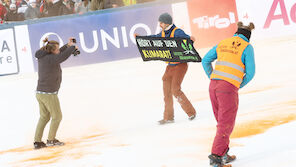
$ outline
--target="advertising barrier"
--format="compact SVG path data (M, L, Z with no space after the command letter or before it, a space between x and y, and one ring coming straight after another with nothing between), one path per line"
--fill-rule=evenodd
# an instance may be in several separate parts
M55 40L59 42L61 46L67 43L69 37L73 37L77 39L77 43L80 50L81 54L75 57L71 57L70 59L63 63L63 67L82 65L103 62L125 59L140 56L137 51L134 34L135 33L146 35L155 34L158 26L158 18L161 13L166 12L172 13L171 4L156 6L124 10L108 13L103 13L95 15L88 15L81 17L77 17L61 20L28 25L29 35L32 51L33 54L43 45L42 41L45 37L49 37L50 40ZM36 60L34 59L35 68L36 66Z
M188 6L189 18L190 19L192 35L196 37L197 41L197 45L199 48L208 47L212 46L216 44L220 41L228 37L231 37L236 31L237 26L236 25L237 19L238 21L236 6L236 0L218 0L220 1L214 0L188 0L187 2Z
M269 38L287 36L292 35L296 35L296 0L269 0L263 1L251 0L247 1L241 0L237 0L237 7L239 19L245 22L254 22L255 26L254 32L252 36L252 40Z
M0 30L0 71L0 75L15 74L19 72L18 65L18 61L16 53L16 49L14 37L14 33L12 28L8 29Z
M183 29L186 33L195 37L196 39L194 47L199 48L212 47L225 38L230 37L235 33L237 28L236 24L239 20L247 23L253 21L255 25L255 29L252 33L252 40L262 39L285 36L296 35L296 0L269 0L263 1L251 0L247 1L243 0L222 0L218 1L212 0L186 0L165 1L124 8L91 12L83 15L71 15L42 19L27 21L14 24L6 25L0 27L0 75L15 74L26 72L32 72L37 70L37 62L34 56L35 52L43 45L42 41L46 36L51 40L55 40L59 42L61 46L67 43L68 38L72 37L76 38L81 54L66 61L61 65L64 67L83 65L140 57L136 44L134 33L145 35L156 34L160 32L158 21L159 15L165 12L172 14L174 22L178 28Z

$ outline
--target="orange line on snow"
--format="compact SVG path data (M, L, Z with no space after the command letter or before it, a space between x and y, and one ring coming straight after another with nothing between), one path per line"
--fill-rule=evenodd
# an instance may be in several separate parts
M12 153L25 153L29 151L34 151L36 154L32 157L21 160L17 162L12 162L13 166L27 166L23 164L32 164L29 166L39 165L52 164L58 161L63 158L67 157L70 159L79 159L82 157L94 152L85 152L85 149L91 147L92 145L89 141L99 142L100 143L106 133L100 133L98 134L90 135L82 137L79 139L72 140L71 142L66 142L66 145L64 146L49 147L38 150L34 150L33 147L22 147L8 150L0 152L0 156L1 154ZM101 154L97 152L96 152L95 153L96 154Z
M237 124L231 136L231 138L240 138L255 135L263 133L269 129L273 127L281 125L296 120L296 114L289 114L291 115L276 116L264 119L256 120L239 124Z
M3 151L0 151L0 156L2 154L11 153L15 153L24 152L33 151L33 147L19 147L21 148L16 148Z
M293 101L288 101L273 105L270 105L270 108L266 109L262 111L258 111L250 113L247 115L244 114L244 116L248 116L255 119L250 121L240 122L236 123L234 130L231 136L231 138L240 138L259 134L263 133L269 129L277 126L291 122L296 120L296 112L295 114L296 106L296 100L291 100Z

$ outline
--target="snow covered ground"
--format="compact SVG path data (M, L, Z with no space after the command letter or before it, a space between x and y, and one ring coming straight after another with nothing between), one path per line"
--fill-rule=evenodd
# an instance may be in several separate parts
M161 78L165 69L165 64L161 62L142 62L141 58L126 60L64 69L62 86L59 95L63 116L57 138L66 142L66 146L36 150L32 149L33 137L39 114L34 92L37 80L37 74L25 74L0 77L0 131L1 135L0 150L0 166L27 167L37 166L42 167L51 166L64 167L155 167L185 167L208 166L208 158L215 133L215 127L216 123L213 116L208 94L209 81L204 72L200 63L190 63L188 71L183 83L183 90L192 102L198 113L198 117L190 123L179 105L175 102L175 124L160 126L156 122L162 118L163 109L162 83ZM256 76L246 87L240 90L240 105L235 129L231 138L231 152L239 158L233 163L233 167L260 167L264 166L273 167L288 167L295 166L296 162L294 156L296 152L296 91L295 87L296 77L295 54L296 37L282 38L254 42L256 62ZM208 49L203 49L199 52L204 56ZM48 126L43 137L46 141L48 130Z

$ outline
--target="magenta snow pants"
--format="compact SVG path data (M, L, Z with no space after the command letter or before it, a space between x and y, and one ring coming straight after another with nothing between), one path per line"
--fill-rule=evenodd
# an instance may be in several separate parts
M222 80L211 80L209 89L212 106L215 117L217 121L217 129L215 138L213 143L212 150L212 154L215 154L219 156L223 156L227 151L229 147L229 144L230 136L233 130L235 123L236 116L238 108L239 101L238 94L238 88L226 81Z

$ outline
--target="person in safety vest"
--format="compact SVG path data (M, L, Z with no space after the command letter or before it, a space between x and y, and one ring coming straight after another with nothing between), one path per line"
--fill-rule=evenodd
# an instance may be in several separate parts
M196 112L193 106L188 99L181 89L181 85L188 68L188 63L172 62L167 62L166 70L162 78L163 82L163 89L165 106L163 119L157 122L161 125L169 123L174 123L174 116L173 99L173 95L177 99L181 106L188 116L188 120L193 120L196 116ZM190 38L193 42L196 39L192 36L187 35L184 31L174 25L171 15L167 13L164 13L159 16L158 20L162 31L158 34L150 36L155 37L169 37ZM139 34L135 34L136 37Z
M218 45L214 46L205 56L202 60L203 67L206 73L211 80L209 88L209 92L213 110L217 123L217 129L211 152L209 156L210 164L215 167L222 167L227 166L226 164L236 159L236 156L228 154L229 146L229 139L234 127L239 103L238 90L250 82L254 76L255 72L255 68L254 53L252 45L249 42L251 36L251 32L255 27L253 23L251 23L246 27L242 22L238 22L238 29L234 36L221 41ZM217 59L214 70L211 63Z

